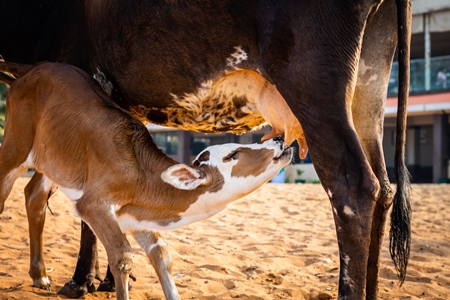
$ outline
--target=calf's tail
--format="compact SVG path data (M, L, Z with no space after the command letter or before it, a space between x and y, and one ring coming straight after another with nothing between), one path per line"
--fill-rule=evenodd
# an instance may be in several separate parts
M398 105L396 135L395 160L395 174L397 181L397 187L393 202L391 216L390 243L389 247L391 256L394 262L401 286L405 279L410 251L411 235L411 215L410 192L410 175L407 169L405 159L406 129L407 107L410 78L409 71L410 49L411 25L411 0L397 0L398 40L398 56L399 74Z

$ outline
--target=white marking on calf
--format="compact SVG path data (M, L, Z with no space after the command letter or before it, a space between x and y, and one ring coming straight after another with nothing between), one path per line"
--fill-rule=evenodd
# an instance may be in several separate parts
M243 61L248 59L248 57L247 53L243 50L241 46L237 46L233 48L237 51L233 53L232 52L231 57L227 58L227 66L231 67L235 67Z
M72 201L75 201L79 199L83 196L84 192L84 191L76 189L71 188L67 188L59 186L60 190Z
M49 279L48 276L44 276L46 277L41 277L33 281L33 286L38 287L50 287L51 284Z
M151 243L151 240L147 239L147 235L142 236L138 234L134 236L136 240L141 246L145 252L145 253L149 254L154 248L158 246L163 247L167 247L167 245L164 240L160 237L159 236L156 242L157 243Z
M149 249L145 249L147 253L151 252L154 248L158 246L163 247L167 247L167 245L163 239L162 238L158 238L157 242L153 244L152 244L147 248Z
M56 191L57 187L58 186L55 186L53 181L51 181L48 177L44 176L43 177L42 182L42 186L45 192L46 191L52 191L52 192Z
M10 172L5 178L6 182L7 181L15 180L16 176L18 176L18 172L19 173L23 172L23 169L26 168L30 167L33 165L34 155L32 152L30 152L25 161L18 167Z
M34 160L34 153L32 152L31 151L28 155L26 161L21 165L28 166L32 164Z
M332 193L330 189L328 189L327 193L330 199L332 198Z
M205 213L201 215L197 215L188 217L183 217L178 221L172 222L167 225L161 225L156 222L144 220L140 221L135 218L131 215L126 213L116 217L122 231L133 230L140 230L147 231L151 230L156 231L169 231L183 227L199 220L207 219L216 213L208 213L210 214Z
M42 185L44 190L47 191L50 189L53 183L48 177L44 176L43 175Z
M120 210L121 206L117 205L118 204L113 204L113 206L112 204L110 208L111 210L111 215L117 220L116 212L119 210Z

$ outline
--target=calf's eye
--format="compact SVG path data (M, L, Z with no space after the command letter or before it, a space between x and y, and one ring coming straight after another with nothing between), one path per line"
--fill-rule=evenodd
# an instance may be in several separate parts
M233 161L231 160L236 160L238 157L239 152L240 151L236 150L232 152L225 157L224 157L223 161L226 162Z

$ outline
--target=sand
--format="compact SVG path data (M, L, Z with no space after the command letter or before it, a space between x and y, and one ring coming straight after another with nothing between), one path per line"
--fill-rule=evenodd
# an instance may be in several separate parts
M327 196L320 185L306 184L272 184L268 183L248 196L234 203L231 207L210 219L192 224L184 228L162 234L170 247L174 262L173 273L181 298L206 300L221 299L333 299L337 298L338 278L338 251L332 214ZM28 275L29 255L28 228L25 211L23 190L29 178L19 178L7 202L5 210L0 217L0 299L64 299L56 293L72 275L78 253L80 221L73 211L72 203L59 191L50 200L50 207L54 214L47 212L44 241L45 262L52 282L52 292L31 287L32 282ZM407 277L403 286L399 287L393 265L389 256L386 237L382 251L380 281L380 299L450 299L450 185L413 185L413 230L411 254ZM137 278L130 293L130 299L164 299L162 290L153 270L146 257L130 236L136 263L134 274ZM115 293L97 292L87 295L83 299L106 299L115 298ZM102 272L106 272L106 253L100 246L100 265Z

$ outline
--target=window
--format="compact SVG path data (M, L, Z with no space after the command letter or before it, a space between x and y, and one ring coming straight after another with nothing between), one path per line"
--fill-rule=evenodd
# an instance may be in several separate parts
M178 146L179 142L178 137L178 132L174 131L169 131L167 132L151 132L151 135L153 138L158 147L162 149L166 154L171 155L176 155L178 152Z

